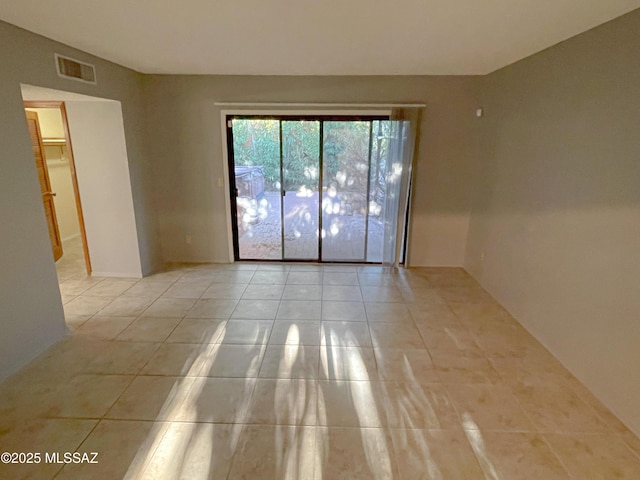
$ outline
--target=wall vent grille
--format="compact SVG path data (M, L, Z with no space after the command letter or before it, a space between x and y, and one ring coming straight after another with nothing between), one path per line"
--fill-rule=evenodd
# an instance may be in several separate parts
M68 57L57 54L55 54L55 59L57 72L60 77L92 84L97 84L95 68L93 65Z

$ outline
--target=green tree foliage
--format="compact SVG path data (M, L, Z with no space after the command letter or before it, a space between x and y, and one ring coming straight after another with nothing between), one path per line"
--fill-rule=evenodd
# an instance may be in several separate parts
M282 121L282 130L283 165L284 173L284 187L286 191L298 191L302 186L313 191L318 191L319 177L318 165L319 167L320 141L319 137L320 121Z
M280 187L280 157L279 120L233 119L233 138L234 160L236 166L262 166L265 178L265 189L269 191L278 191Z
M325 187L333 187L365 208L367 201L366 197L367 181L371 182L371 198L384 189L385 161L389 129L389 121L325 121L323 125L323 182ZM262 166L265 179L265 190L279 192L281 179L280 164L280 121L273 119L233 119L233 138L234 160L236 166ZM304 187L317 192L319 181L320 121L282 120L282 154L285 191L296 191ZM369 155L371 155L371 168L369 168Z
M369 136L370 122L358 121L349 121L345 122L324 122L324 144L323 155L324 177L325 184L333 183L345 190L357 190L366 189L369 155Z

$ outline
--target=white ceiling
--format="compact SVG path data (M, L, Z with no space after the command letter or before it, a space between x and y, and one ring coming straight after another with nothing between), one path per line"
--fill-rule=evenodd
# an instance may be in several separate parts
M82 0L3 0L0 4L0 19L144 73L187 74L353 75L486 74L639 7L640 0L257 0L110 0L101 2Z

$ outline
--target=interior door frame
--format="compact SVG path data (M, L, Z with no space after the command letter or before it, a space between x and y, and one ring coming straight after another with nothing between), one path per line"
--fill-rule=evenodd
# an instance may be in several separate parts
M79 225L80 234L83 247L83 251L87 275L90 276L92 272L91 262L90 257L82 208L73 152L72 143L67 116L65 102L61 101L23 101L24 108L47 108L58 109L61 113L66 146L70 169L72 184L74 192L75 202Z
M390 120L391 110L327 111L294 111L280 110L272 111L222 110L221 114L223 137L223 155L227 160L224 164L225 169L226 204L230 260L231 262L244 261L270 262L343 263L366 263L367 242L365 238L364 248L365 254L364 261L350 260L343 261L322 259L322 236L318 234L318 254L316 259L287 259L284 255L284 238L281 247L283 252L280 259L240 259L236 199L237 188L235 184L232 123L232 119L251 119L274 120L279 121L280 149L281 188L283 188L282 177L283 162L282 139L282 121L319 121L319 177L318 181L319 189L318 227L322 230L323 170L323 127L325 121L363 121ZM284 206L281 194L281 228L284 229L282 214ZM371 131L370 129L369 150L369 165L371 162ZM369 178L366 186L369 192ZM368 224L368 213L365 220Z
M51 245L54 262L60 259L64 253L59 228L56 211L55 199L56 193L52 191L41 130L39 116L37 112L28 110L25 111L27 123L29 124L29 132L34 158L38 172L39 183L46 220L48 233L50 238Z

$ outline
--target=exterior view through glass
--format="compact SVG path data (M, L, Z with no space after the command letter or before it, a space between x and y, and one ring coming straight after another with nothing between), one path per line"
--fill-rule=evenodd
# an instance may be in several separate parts
M230 164L233 206L237 221L234 227L234 246L237 260L283 260L380 263L382 259L386 169L389 140L389 121L378 117L341 118L235 117L230 124Z

